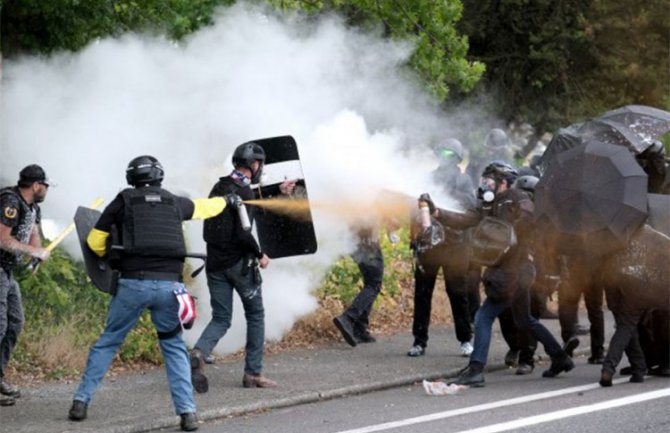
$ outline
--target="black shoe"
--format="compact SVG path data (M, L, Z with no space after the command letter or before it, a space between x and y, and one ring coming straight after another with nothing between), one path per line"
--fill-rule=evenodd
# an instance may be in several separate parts
M355 347L357 343L354 333L353 326L351 319L345 315L341 315L334 318L333 321L345 340L350 346Z
M571 358L565 354L561 354L563 355L553 358L552 359L551 367L543 372L542 376L546 378L552 378L563 372L568 372L574 368L574 364Z
M15 398L19 398L21 394L19 389L15 387L14 387L8 383L3 379L1 380L0 381L0 394L11 397Z
M532 373L534 369L534 367L535 366L524 363L520 363L517 369L515 374L518 375L527 375Z
M485 386L485 381L483 371L473 369L470 365L463 371L462 371L455 381L454 381L449 384L466 385L472 387L481 387Z
M601 378L599 382L599 384L603 387L611 387L612 385L612 379L613 373L603 370L601 373Z
M194 389L199 393L204 393L208 392L208 380L204 373L204 365L205 363L204 356L201 350L197 349L193 349L190 355L191 373L191 381Z
M191 412L187 413L184 413L180 415L181 420L180 424L182 431L194 431L198 429L198 419L196 413Z
M578 324L576 327L575 334L579 336L585 336L590 334L590 328L591 327Z
M562 350L571 358L573 357L573 353L575 349L579 346L580 342L578 338L573 336L564 343Z
M73 421L81 421L87 418L87 404L82 401L78 400L74 400L68 414L68 418Z
M588 364L599 365L603 364L604 360L604 356L602 355L593 355L587 359Z
M509 367L513 367L517 366L519 354L519 350L509 350L506 354L504 360L505 365Z
M0 395L0 406L12 406L16 404L16 402L15 398L8 396L4 396Z
M644 381L644 376L643 374L633 373L630 378L629 381L629 382L634 383L643 383Z
M417 357L422 356L425 354L425 348L419 345L413 345L407 353L407 356L413 357Z

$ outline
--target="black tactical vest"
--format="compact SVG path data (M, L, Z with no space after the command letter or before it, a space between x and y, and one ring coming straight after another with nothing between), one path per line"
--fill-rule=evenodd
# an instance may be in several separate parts
M35 204L31 206L26 203L20 195L15 187L8 187L0 190L1 202L11 201L16 206L18 213L18 224L12 227L11 235L21 243L28 244L35 224L39 223L40 217L39 207ZM0 250L0 267L6 271L10 271L19 263L20 255L4 250Z
M123 237L124 254L147 256L182 258L186 255L186 248L183 234L181 210L176 202L176 198L169 192L159 187L143 187L139 188L130 188L120 192L124 202Z

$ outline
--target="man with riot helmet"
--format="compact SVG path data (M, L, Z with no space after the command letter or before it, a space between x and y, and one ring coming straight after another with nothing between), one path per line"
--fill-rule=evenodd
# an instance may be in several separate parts
M484 386L484 370L487 360L491 337L492 324L496 317L506 309L511 307L514 320L519 328L531 332L544 346L552 361L550 368L543 373L543 377L554 377L573 368L574 364L548 330L530 314L527 280L534 278L534 269L528 257L532 225L533 202L521 191L510 187L518 175L517 170L503 161L493 161L483 171L478 192L483 202L478 212L469 212L464 215L440 209L436 210L436 218L448 225L477 226L473 239L473 259L486 266L483 277L487 298L476 313L474 349L469 363L453 383L474 386Z
M200 393L208 392L208 380L204 373L205 359L212 351L231 325L233 302L233 292L237 291L244 307L247 324L247 335L244 373L242 382L244 387L276 387L277 383L262 375L265 333L264 324L264 309L261 288L262 279L258 267L265 268L269 265L269 258L261 249L250 231L253 214L247 216L245 212L235 212L231 209L204 223L204 239L207 244L207 259L206 269L212 312L212 318L197 341L190 355L192 379L195 390ZM234 168L231 174L220 178L210 191L210 197L224 196L228 194L235 194L243 200L254 200L254 194L250 186L260 181L265 160L265 153L262 147L253 141L238 145L233 154L232 161ZM249 225L245 227L248 218Z
M415 220L411 228L412 240L411 247L415 252L417 262L414 271L415 288L414 295L414 308L412 332L414 337L413 345L406 354L411 357L423 356L427 345L431 311L432 297L439 270L443 271L446 290L450 302L457 337L462 355L469 356L472 351L472 333L466 277L469 261L466 231L444 226L444 241L431 248L421 248L419 235L423 229ZM460 141L450 137L436 147L435 153L439 160L439 167L432 173L434 182L442 187L445 193L452 197L465 209L474 209L476 205L473 185L468 176L462 173L458 165L462 160L463 147ZM427 194L428 204L433 202Z
M12 406L20 395L20 391L5 380L5 371L12 351L24 324L24 315L20 287L12 276L12 272L20 262L22 256L28 256L40 260L46 260L49 256L49 251L43 248L39 230L41 218L39 205L46 197L49 186L49 181L44 171L40 166L34 164L21 169L17 186L0 189L0 406Z
M87 244L95 254L102 257L109 253L108 248L110 237L117 237L123 248L114 250L116 257L111 263L118 277L115 293L110 302L105 330L90 351L86 368L68 416L70 420L81 421L86 418L88 405L128 332L134 327L144 310L149 309L158 337L166 368L168 380L176 414L180 416L182 431L193 431L199 427L192 390L188 352L182 337L182 325L180 321L178 296L186 292L181 278L186 250L181 221L210 218L221 213L227 204L235 201L235 197L190 200L173 194L161 187L164 171L158 160L152 156L144 155L131 160L126 170L126 180L131 187L122 190L105 209L87 238Z

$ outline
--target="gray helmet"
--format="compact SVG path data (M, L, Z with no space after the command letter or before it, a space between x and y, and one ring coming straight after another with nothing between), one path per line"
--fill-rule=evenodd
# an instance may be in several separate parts
M536 176L528 175L524 175L526 176L521 176L517 178L514 182L512 186L514 188L521 189L525 191L533 193L537 184L540 180Z
M494 128L488 133L485 139L485 147L498 150L507 147L509 143L509 140L506 134L503 130L498 128Z
M459 163L463 158L463 147L462 143L458 140L454 138L449 138L439 143L435 149L435 153L437 157L441 160L445 160L455 156Z
M154 184L160 184L164 176L164 171L162 166L158 160L155 157L147 155L143 155L137 157L130 161L126 170L126 179L128 184L135 187L143 185Z
M232 160L233 166L236 168L244 167L252 171L251 182L255 184L259 182L266 156L263 148L255 142L247 142L238 146L233 153ZM256 160L260 161L260 166L256 172L253 172L252 167L252 163Z

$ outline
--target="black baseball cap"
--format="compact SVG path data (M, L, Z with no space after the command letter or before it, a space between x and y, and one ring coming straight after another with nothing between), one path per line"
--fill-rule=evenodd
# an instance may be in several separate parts
M36 164L32 164L25 167L20 171L18 185L21 186L29 186L35 182L41 183L49 186L51 182L49 180L43 168Z

